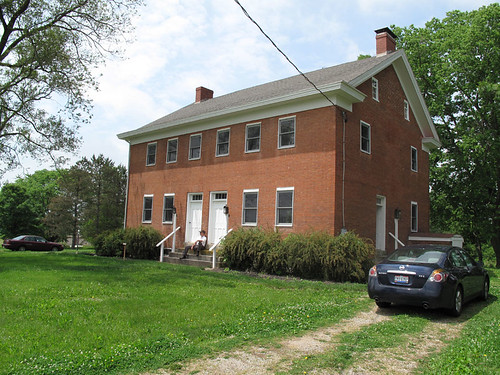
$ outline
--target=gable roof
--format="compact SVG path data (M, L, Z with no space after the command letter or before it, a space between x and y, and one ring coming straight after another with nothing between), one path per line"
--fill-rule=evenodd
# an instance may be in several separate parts
M332 105L315 88L300 75L291 77L255 86L186 106L135 130L119 134L118 137L132 144L147 142L162 136L167 137L184 133L187 126L192 133L206 128L218 127L301 110L324 107ZM399 51L383 56L364 59L314 71L305 74L333 103L348 110L352 110L352 104L363 101L366 96L355 88L392 64L397 73L424 138L429 138L430 145L439 146L439 139L403 49ZM260 114L256 118L256 110Z

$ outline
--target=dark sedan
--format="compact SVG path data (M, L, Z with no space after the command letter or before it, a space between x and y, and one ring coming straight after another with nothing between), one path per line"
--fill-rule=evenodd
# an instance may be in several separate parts
M53 242L48 241L42 237L33 235L22 235L12 239L8 239L4 240L3 245L4 248L13 250L14 251L23 251L27 250L44 251L60 251L64 248L61 244Z
M475 262L473 258L463 249L449 246L427 245L408 246L398 249L380 263L370 269L368 277L368 293L370 298L375 299L376 304L380 307L389 307L392 303L421 306L426 309L443 308L448 309L452 315L459 316L465 303L478 297L486 301L489 291L489 276L483 266Z

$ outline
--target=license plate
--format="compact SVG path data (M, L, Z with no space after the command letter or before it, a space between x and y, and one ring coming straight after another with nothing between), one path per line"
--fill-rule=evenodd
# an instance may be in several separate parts
M409 280L409 277L407 276L399 275L395 275L394 280L395 283L408 284Z

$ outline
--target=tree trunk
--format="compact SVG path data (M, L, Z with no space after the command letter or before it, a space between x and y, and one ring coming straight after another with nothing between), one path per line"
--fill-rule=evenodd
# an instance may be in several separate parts
M496 234L492 237L491 243L495 253L496 259L496 268L500 268L500 232L497 230ZM500 227L500 220L495 220L495 227L498 228Z

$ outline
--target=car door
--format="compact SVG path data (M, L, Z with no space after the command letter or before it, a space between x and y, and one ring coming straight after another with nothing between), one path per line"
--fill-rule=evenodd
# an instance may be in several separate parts
M474 292L473 280L470 276L470 271L468 268L464 258L458 248L455 248L450 251L449 255L449 259L452 266L452 273L456 276L458 280L463 286L464 298L468 298L469 295Z
M32 236L26 236L23 241L25 243L21 244L26 247L27 250L37 250L37 245L36 238L35 238Z
M484 278L482 270L470 255L466 251L462 250L460 252L464 259L466 264L469 271L469 275L471 287L471 294L476 295L482 292Z

